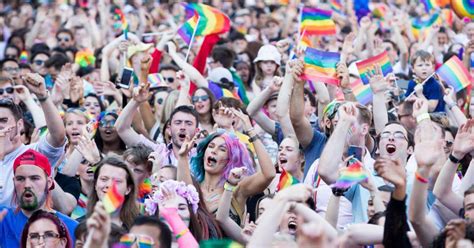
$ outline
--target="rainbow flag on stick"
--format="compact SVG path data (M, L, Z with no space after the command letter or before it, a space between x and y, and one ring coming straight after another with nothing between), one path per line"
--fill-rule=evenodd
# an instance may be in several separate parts
M350 84L350 86L355 97L357 101L363 105L366 105L372 102L373 96L372 90L371 90L370 86L362 83L361 79L357 79Z
M294 185L300 183L299 180L298 180L285 170L283 168L283 170L280 176L279 182L277 186L277 191L283 190L284 189L292 185Z
M340 59L340 54L338 53L321 51L313 48L308 47L305 51L304 61L305 65L303 79L314 81L320 81L329 84L337 85L339 83L339 79L336 76L336 66Z
M373 57L356 63L356 66L358 69L360 76L361 79L364 84L369 84L369 79L367 75L368 72L374 69L375 65L377 65L381 66L383 76L385 76L389 73L393 71L393 69L390 63L390 62L387 51Z
M306 35L336 35L336 26L334 22L331 18L332 13L331 11L323 10L315 8L303 7L301 13L301 19L300 30L306 30Z
M213 34L220 34L229 31L230 27L230 21L229 17L219 10L210 6L204 4L194 3L183 3L184 7L185 7L187 20L178 31L178 33L189 46L194 32L196 36L203 36Z
M433 9L439 8L439 5L438 0L420 0L420 1L424 6L427 13L428 13Z
M110 214L114 213L115 212L120 208L124 201L125 197L118 192L117 186L115 180L113 180L111 188L108 191L104 197L102 201L104 205L106 211Z
M228 239L214 239L210 240L204 240L200 242L200 248L244 248L244 246L235 241Z
M121 22L121 27L122 29L126 40L128 40L128 30L129 26L124 14L123 13L119 8L116 8L115 11L116 14L119 18Z
M339 177L336 182L331 186L333 187L342 189L346 189L360 182L364 181L368 179L368 175L367 174L363 169L363 164L358 160L354 158L352 158L348 167L345 168L341 173Z
M27 51L22 51L19 58L20 58L20 63L23 64L27 64L28 62L28 55Z
M430 28L435 24L440 24L443 22L438 11L437 13L436 13L429 17L429 19L423 18L417 18L412 20L412 30L413 34L417 39L425 37Z
M458 92L463 89L471 85L472 79L470 74L465 67L462 61L456 56L452 56L449 60L442 65L437 71L438 76L444 81L454 88L455 91Z
M344 15L344 9L341 2L339 1L341 0L331 0L329 1L331 9L331 10L340 14Z

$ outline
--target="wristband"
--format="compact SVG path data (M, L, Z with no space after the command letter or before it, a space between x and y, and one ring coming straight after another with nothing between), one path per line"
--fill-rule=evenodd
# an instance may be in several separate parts
M425 178L418 174L420 173L416 172L415 173L415 178L422 183L426 184L427 183L429 182L428 179Z
M344 194L348 189L347 187L347 189L337 188L333 187L335 188L332 188L332 192L334 196L339 197L343 196Z
M189 229L187 228L181 231L181 232L176 235L176 240L177 240L183 236L188 232L189 232Z
M452 110L452 108L457 106L456 103L450 103L452 104L448 104L448 106L449 110Z
M249 142L251 143L255 142L258 138L258 137L259 136L255 135L251 137L249 137Z
M462 158L460 159L458 159L455 157L454 156L451 152L450 155L448 157L451 162L455 164L458 164Z
M236 188L236 186L229 183L230 182L225 182L224 186L224 190L232 192L234 192Z
M249 129L244 131L244 134L249 135L249 133L255 130L254 127L252 127Z
M39 102L43 102L47 100L49 97L49 93L50 92L46 91L46 96L41 97L37 96L37 98Z
M429 119L430 119L430 115L428 113L424 113L416 117L416 118L418 124L424 120Z

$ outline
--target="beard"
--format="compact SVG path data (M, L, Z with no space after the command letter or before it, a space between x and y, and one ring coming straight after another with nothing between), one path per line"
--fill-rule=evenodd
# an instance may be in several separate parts
M34 192L30 189L29 188L25 189L20 198L20 203L19 201L20 208L25 210L28 211L33 211L38 209L45 203L48 190L47 185L46 185L43 196L42 198L38 200L38 198ZM28 202L24 200L25 196L25 194L31 194L33 199L32 201Z

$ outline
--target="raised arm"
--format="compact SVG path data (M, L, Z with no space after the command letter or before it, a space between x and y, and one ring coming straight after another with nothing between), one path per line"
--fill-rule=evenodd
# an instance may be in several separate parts
M196 140L197 136L193 137L189 137L187 136L178 153L177 179L177 181L182 181L186 183L186 184L190 184L193 185L192 175L191 174L189 162L189 153L190 151L193 147Z
M368 245L379 244L383 243L384 228L381 226L370 224L354 224L349 226L347 230L343 235L342 242L344 246L342 247L351 247Z
M47 126L49 131L47 135L47 140L50 145L54 147L59 147L65 144L66 138L66 134L63 122L61 117L55 105L51 99L45 85L45 79L38 74L29 73L25 75L25 79L26 85L30 91L36 95L40 103L44 113L46 121Z
M295 131L298 141L303 148L307 147L311 142L313 138L313 130L311 126L310 122L304 115L304 108L301 106L304 106L304 87L305 81L300 78L303 72L304 68L304 64L302 60L298 59L289 62L290 70L294 84L290 102L290 116L291 122Z
M270 98L272 94L276 93L280 89L281 79L280 77L274 77L271 85L267 87L262 91L258 93L256 97L251 101L247 107L247 111L250 116L261 126L264 131L272 135L276 134L275 133L275 121L271 119L261 111L262 108L266 101Z
M374 123L375 129L377 134L380 134L388 122L388 118L387 109L385 101L385 93L389 86L387 80L384 78L380 64L375 67L374 73L369 73L369 81L373 94L373 107L372 112L373 110Z
M334 183L337 179L339 164L343 155L343 149L348 131L357 118L357 109L353 103L347 103L341 106L340 106L338 110L339 120L332 134L328 140L320 158L319 173L322 179L328 184Z
M282 130L284 136L296 136L295 131L291 122L289 111L289 104L291 97L293 85L293 77L290 72L286 72L284 77L280 89L277 100L277 105L276 114Z
M458 213L463 206L463 197L459 195L452 191L452 187L454 176L456 176L456 173L458 165L457 163L453 163L451 159L448 159L444 165L436 181L433 192L439 201L448 208L455 213ZM455 140L453 144L453 149L451 155L456 159L461 160L465 155L474 150L474 130L472 130L474 124L474 120L470 119L466 124L461 125L456 136Z
M467 118L459 107L456 102L456 93L453 89L452 87L448 88L447 87L445 94L443 98L446 104L447 111L451 112L452 116L453 116L458 127L467 122Z
M177 102L175 106L176 109L179 106L187 105L188 106L192 106L192 104L190 100L189 92L190 86L190 81L188 77L181 71L177 71L177 80L179 81L180 85L179 94Z
M169 42L167 43L168 49L168 53L169 55L178 66L183 70L185 74L189 76L190 80L194 82L197 86L198 87L208 87L208 82L198 70L190 64L188 63L182 58L180 56L176 51L176 47L174 43L173 42Z
M263 191L272 181L276 174L275 168L273 166L272 161L263 144L257 137L256 131L253 129L252 125L248 116L239 111L232 109L233 113L243 121L244 125L244 129L249 136L253 143L256 153L260 169L258 172L251 176L242 180L237 189L236 194L241 196L245 199L253 195Z
M43 111L39 105L34 101L28 89L28 88L23 85L16 85L14 86L15 92L15 96L21 100L26 106L28 110L32 115L34 123L36 128L38 128L46 126L46 120Z

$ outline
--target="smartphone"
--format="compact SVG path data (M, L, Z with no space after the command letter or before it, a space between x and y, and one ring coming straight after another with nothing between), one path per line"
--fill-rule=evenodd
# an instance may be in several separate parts
M349 146L347 154L347 156L352 156L360 161L362 161L362 158L363 148L358 146Z
M46 74L48 75L45 75L44 80L45 78L45 85L48 90L51 90L54 86L54 84L52 78L50 74Z
M126 88L126 89L130 88L130 85L133 73L133 69L128 67L124 67L123 70L120 80L121 81L117 84L122 88Z

